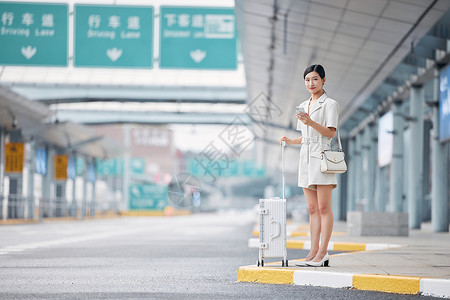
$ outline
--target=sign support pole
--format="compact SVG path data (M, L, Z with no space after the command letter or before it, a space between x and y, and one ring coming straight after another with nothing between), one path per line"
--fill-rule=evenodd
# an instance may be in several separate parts
M3 128L0 128L0 220L5 218L5 216L3 211L4 205L4 180L5 160L5 133Z

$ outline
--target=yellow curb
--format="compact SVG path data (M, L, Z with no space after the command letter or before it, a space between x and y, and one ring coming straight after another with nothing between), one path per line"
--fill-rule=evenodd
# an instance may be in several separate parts
M275 268L268 269L263 267L257 268L259 267L240 267L238 270L238 281L245 282L254 282L272 284L293 284L293 278L294 270L286 269L273 269Z
M291 237L307 237L309 235L308 232L304 232L294 231L291 233Z
M304 247L304 241L296 240L287 240L286 243L286 247L289 249L303 249Z
M333 246L333 250L336 251L343 251L350 252L361 251L365 251L366 247L366 244L350 243L334 243ZM286 243L286 247L289 249L304 249L305 242L301 240L287 240Z
M380 275L358 274L353 274L353 286L355 289L362 290L380 291L383 292L405 294L416 294L420 292L420 277L394 276L396 275Z
M290 237L305 237L309 236L309 232L305 231L292 231L290 235ZM332 236L343 236L347 235L347 232L332 232ZM252 236L257 237L259 237L259 230L253 230L252 232Z
M0 220L0 225L11 225L28 224L36 223L40 222L36 220L31 220L15 219L12 219L8 220Z
M364 243L340 243L334 242L333 249L335 251L365 251L366 249L366 244Z

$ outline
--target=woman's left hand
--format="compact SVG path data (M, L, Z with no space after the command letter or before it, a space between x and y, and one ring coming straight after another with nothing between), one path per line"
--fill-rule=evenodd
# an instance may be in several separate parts
M312 122L313 122L310 117L307 113L301 113L300 111L300 113L296 115L299 120L304 124L308 126L311 126Z

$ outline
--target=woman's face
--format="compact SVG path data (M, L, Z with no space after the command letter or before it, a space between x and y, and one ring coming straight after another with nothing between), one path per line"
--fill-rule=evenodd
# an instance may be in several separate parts
M305 78L305 85L308 90L311 94L314 94L322 91L323 87L323 83L324 84L326 79L324 78L322 79L318 73L314 71L309 73L308 73Z

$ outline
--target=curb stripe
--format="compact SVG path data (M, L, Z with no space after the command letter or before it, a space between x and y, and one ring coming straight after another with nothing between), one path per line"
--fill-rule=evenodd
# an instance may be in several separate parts
M297 240L287 240L286 243L286 247L289 249L305 249L305 243L303 241Z
M258 268L259 269L248 267L240 267L238 271L238 281L251 282L265 283L272 284L293 284L293 278L294 270L286 269L280 269Z
M362 243L339 243L335 242L333 243L333 247L332 249L336 251L366 251L366 244Z
M422 278L420 281L420 291L423 295L428 296L442 297L446 298L450 298L450 280L442 279Z
M384 275L355 274L353 276L353 288L360 290L366 290L386 292L390 293L409 294L416 294L420 292L420 277L408 277L404 276Z
M306 285L326 287L339 288L348 288L352 287L352 274L339 273L335 272L329 272L307 271L295 271L294 276L293 285Z

